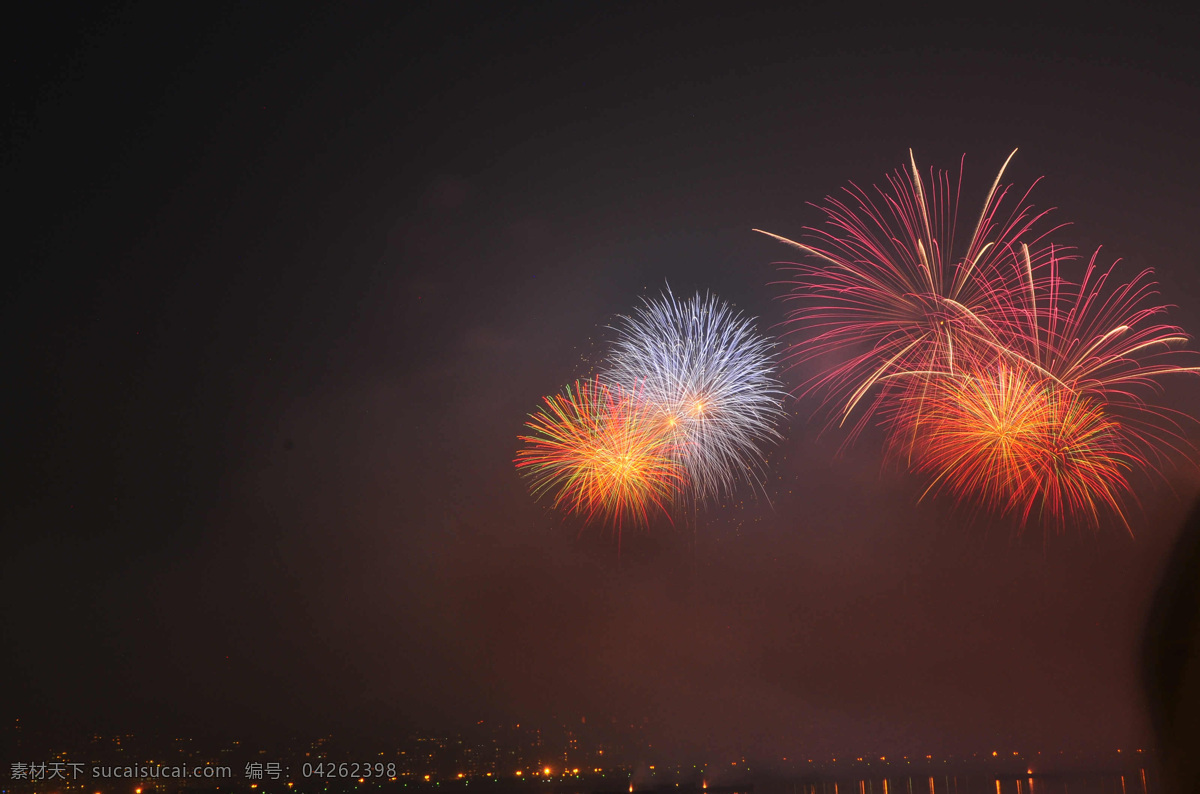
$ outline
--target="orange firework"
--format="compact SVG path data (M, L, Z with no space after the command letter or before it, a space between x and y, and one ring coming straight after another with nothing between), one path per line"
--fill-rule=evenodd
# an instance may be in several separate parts
M922 402L926 420L908 434L914 467L936 475L927 492L944 487L962 498L973 498L1001 512L1017 512L1023 525L1034 515L1042 525L1062 527L1069 516L1083 516L1094 529L1109 511L1124 519L1123 500L1131 494L1127 476L1132 467L1146 465L1120 424L1107 416L1101 404L1027 370L1002 364L976 371L961 372L926 381Z
M561 394L545 398L545 403L526 423L532 434L519 438L529 446L517 452L516 467L531 478L534 496L553 492L553 505L582 515L588 520L600 515L618 530L628 518L645 525L651 512L667 513L667 507L684 482L677 449L661 415L634 394L594 381L577 382Z

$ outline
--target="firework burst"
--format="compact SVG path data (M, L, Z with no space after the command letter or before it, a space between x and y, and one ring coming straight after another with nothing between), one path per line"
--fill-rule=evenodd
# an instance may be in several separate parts
M961 249L955 248L955 215L959 194L944 174L935 175L933 195L926 190L914 162L910 173L897 172L875 200L856 187L848 191L854 204L828 199L825 229L810 229L804 244L776 237L806 253L812 262L789 265L797 275L791 297L801 304L790 316L794 332L806 335L790 357L795 364L827 355L841 360L809 382L809 390L822 390L842 423L860 406L864 406L851 438L874 416L886 428L890 454L933 478L926 492L945 490L995 509L1061 529L1074 517L1096 528L1107 513L1126 521L1123 506L1133 495L1128 476L1184 449L1176 414L1154 405L1164 376L1200 371L1180 348L1189 339L1179 328L1159 322L1167 307L1155 304L1156 288L1148 269L1122 284L1092 256L1077 284L1062 276L1063 252L1033 228L1041 218L1021 199L1002 222L998 211L1009 189L1000 185L1004 167L987 195L979 220Z
M543 406L526 422L531 434L519 438L529 446L517 452L515 466L530 478L533 495L553 494L553 506L580 514L588 521L598 517L614 526L619 536L622 525L630 520L645 525L652 513L665 513L684 482L673 439L665 432L661 419L637 394L593 380L578 382L557 395L546 397Z
M907 433L905 452L914 468L933 476L926 492L947 489L960 499L971 499L1002 513L1016 513L1023 528L1032 516L1044 526L1061 529L1069 517L1078 516L1095 529L1105 514L1115 515L1124 522L1124 503L1132 494L1126 477L1133 468L1146 466L1124 427L1105 413L1101 404L1025 369L1000 365L994 368L942 376L926 382L922 412L926 418L919 432Z
M827 215L825 228L807 228L803 243L763 232L807 254L811 261L784 264L793 274L789 299L797 304L788 316L789 335L800 339L788 357L792 366L832 354L843 361L807 382L805 391L821 391L839 424L844 424L858 405L867 406L853 432L857 435L874 411L911 386L911 380L890 378L894 373L938 371L949 368L962 347L961 336L986 323L1001 308L994 299L1019 285L1019 258L1029 250L1017 241L1032 234L1032 264L1039 265L1049 257L1049 247L1038 247L1046 233L1032 232L1045 213L1036 213L1026 202L1028 191L1005 216L1001 211L1010 189L999 184L1011 154L987 193L978 220L961 242L956 221L962 182L943 172L931 173L928 187L910 155L911 169L889 175L887 188L875 188L875 196L851 184L844 200L829 197L820 209Z
M620 318L608 366L599 377L614 388L638 394L672 439L677 462L687 474L690 495L699 503L729 495L742 478L761 482L762 445L780 438L776 427L784 415L782 408L784 393L776 376L772 342L756 333L753 322L714 297L697 295L681 302L668 290L660 299L647 301L631 315Z

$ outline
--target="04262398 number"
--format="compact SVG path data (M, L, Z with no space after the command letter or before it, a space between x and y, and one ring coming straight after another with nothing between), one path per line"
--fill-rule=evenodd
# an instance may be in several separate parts
M306 762L302 766L302 776L306 778L313 777L333 778L338 777L386 777L390 778L396 776L396 765L392 763L385 764L381 762L369 763L351 763L319 762L315 764Z

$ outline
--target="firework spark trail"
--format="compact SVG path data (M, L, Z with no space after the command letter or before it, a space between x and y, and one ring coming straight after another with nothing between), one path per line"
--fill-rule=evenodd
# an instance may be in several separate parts
M697 504L730 495L741 478L761 484L762 445L780 439L776 427L784 417L782 384L777 380L772 341L756 333L752 321L709 294L679 301L669 290L659 299L645 302L632 315L619 318L616 329L618 333L607 368L599 375L603 381L628 392L636 392L661 419L675 442L676 460L688 474L688 494Z
M661 420L637 394L593 380L576 383L559 394L545 398L545 404L526 422L531 434L519 438L529 446L518 451L515 462L518 469L531 478L534 497L553 493L553 505L581 515L588 521L598 517L611 524L619 536L623 524L631 520L644 526L654 512L668 513L668 507L686 481L678 463L676 445L663 428Z

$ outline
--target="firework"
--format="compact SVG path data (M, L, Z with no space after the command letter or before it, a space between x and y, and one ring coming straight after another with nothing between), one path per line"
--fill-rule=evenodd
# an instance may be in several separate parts
M830 197L822 207L827 219L826 228L809 228L803 243L763 232L808 254L812 262L784 263L794 272L789 299L798 304L789 314L790 336L803 336L788 358L792 366L832 354L843 361L807 383L806 390L822 390L840 425L861 403L867 407L854 429L855 435L879 407L913 385L911 380L888 378L895 373L948 370L961 350L963 333L971 334L1001 309L995 298L1019 286L1019 258L1029 250L1017 241L1032 234L1032 264L1039 265L1049 257L1049 247L1040 245L1046 233L1032 232L1045 213L1036 213L1026 202L1028 191L1005 216L1001 211L1010 188L999 184L1011 154L988 191L977 221L963 242L957 241L957 213L962 182L943 172L932 173L928 189L913 158L910 171L899 171L888 177L888 188L875 188L876 197L851 184L845 201Z
M664 513L684 482L673 441L665 431L660 418L635 394L594 380L577 382L562 393L545 398L545 404L526 422L531 434L519 438L529 446L517 452L516 467L530 477L533 495L553 494L553 506L581 514L587 521L598 517L612 524L619 533L624 522L647 523L652 513Z
M1053 249L1043 268L1034 268L1025 251L1022 288L993 296L995 306L987 319L962 330L958 355L941 369L913 373L912 384L892 423L892 447L906 445L913 466L934 476L933 488L947 487L962 497L972 496L996 509L1018 513L1023 524L1033 515L1045 526L1061 529L1073 517L1096 528L1105 514L1115 515L1129 528L1122 505L1134 495L1127 477L1135 470L1153 472L1166 452L1184 447L1174 413L1153 404L1162 377L1198 371L1180 347L1188 339L1179 328L1156 321L1167 309L1154 303L1155 287L1148 270L1123 283L1113 281L1115 264L1102 272L1093 254L1078 285L1061 277L1059 259Z
M1131 495L1127 477L1132 468L1147 466L1123 426L1105 413L1102 404L1025 369L1001 364L993 368L941 376L926 382L922 412L926 418L919 431L909 435L906 451L915 468L934 477L925 493L946 488L961 500L972 499L999 512L1018 514L1022 527L1034 516L1045 527L1062 528L1070 517L1076 516L1095 528L1107 513L1124 520L1123 502Z
M1096 528L1107 513L1125 520L1123 506L1133 495L1128 476L1135 470L1152 470L1168 451L1184 448L1176 415L1154 404L1163 376L1199 371L1179 348L1189 338L1178 328L1158 321L1166 308L1152 301L1157 292L1148 269L1123 284L1092 255L1078 284L1062 276L1062 263L1073 258L1033 229L1046 213L1035 213L1023 197L1000 222L999 207L1010 189L999 186L1004 167L988 193L978 222L960 249L955 244L957 193L944 173L935 175L933 195L927 192L914 162L910 173L897 172L875 200L854 186L852 205L829 198L825 229L810 229L804 244L777 238L807 253L811 263L790 265L797 274L791 297L801 303L790 315L794 333L807 335L790 357L797 364L824 355L842 359L808 383L809 390L824 390L842 424L858 406L865 406L850 438L873 416L884 426L890 454L933 478L926 492L944 490L1004 512L1060 528L1074 517Z
M1117 262L1102 270L1098 264L1099 249L1092 256L1078 285L1061 276L1061 261L1052 247L1048 260L1040 270L1026 261L1021 287L995 297L1003 305L988 325L980 324L970 333L976 345L1003 359L1020 363L1068 389L1103 402L1109 411L1119 411L1125 420L1153 424L1164 412L1152 405L1152 397L1161 390L1159 380L1165 376L1200 371L1186 362L1195 361L1195 353L1180 349L1190 338L1178 327L1157 321L1168 309L1152 300L1158 293L1151 269L1142 270L1126 283L1114 279Z
M609 364L600 377L615 388L637 393L667 430L674 444L676 462L687 472L690 496L701 503L731 493L740 479L760 481L761 446L780 437L775 427L783 416L782 391L773 357L773 342L756 333L752 321L709 294L680 301L668 290L659 300L647 300L632 315L620 318Z

